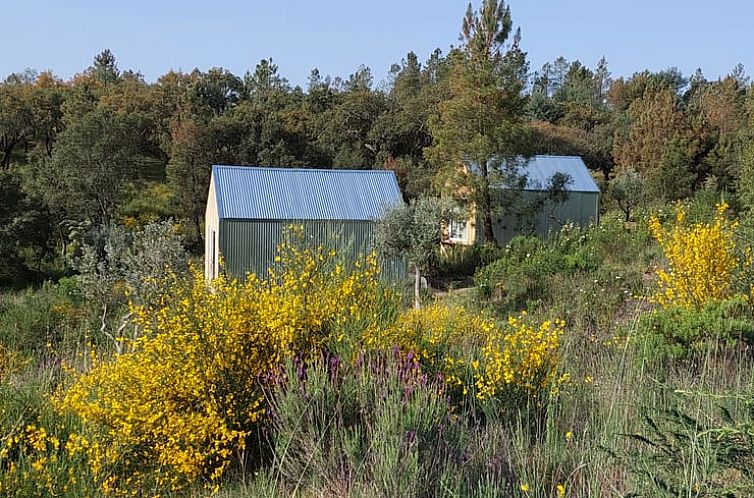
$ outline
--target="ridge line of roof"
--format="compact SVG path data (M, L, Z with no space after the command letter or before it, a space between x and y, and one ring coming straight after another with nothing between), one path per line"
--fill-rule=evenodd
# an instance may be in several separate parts
M546 157L564 158L568 158L579 159L583 161L583 157L578 155L567 155L547 154L536 154L528 157ZM528 156L518 156L521 157L526 157Z
M530 156L522 155L518 155L502 158L505 159L530 159L539 157L543 158L545 157L567 159L576 159L584 161L582 156L578 155L568 155L546 154L535 154ZM476 161L466 160L462 162L471 163L476 163Z
M292 172L317 172L350 173L369 173L394 174L394 171L390 170L362 169L338 169L316 168L294 168L274 167L249 165L245 166L241 165L223 165L213 164L212 166L213 170L218 169L258 170L266 170Z

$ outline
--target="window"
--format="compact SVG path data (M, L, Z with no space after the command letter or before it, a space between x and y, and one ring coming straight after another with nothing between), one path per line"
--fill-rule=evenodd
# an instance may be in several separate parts
M464 219L463 221L452 220L449 222L448 231L449 239L452 241L467 242L467 223Z

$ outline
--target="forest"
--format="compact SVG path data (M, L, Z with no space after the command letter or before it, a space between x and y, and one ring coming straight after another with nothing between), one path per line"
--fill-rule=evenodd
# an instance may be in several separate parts
M32 69L8 75L0 85L0 493L4 496L103 496L604 497L754 497L754 85L740 64L718 79L669 69L613 76L606 56L595 62L558 58L534 69L523 49L526 33L503 0L486 0L459 13L460 43L421 60L411 50L382 77L362 65L346 78L312 70L305 88L290 84L271 57L239 76L221 67L169 72L150 83L135 69L122 69L110 49L94 55L92 64L68 80ZM311 247L294 224L268 276L220 276L208 286L201 271L204 216L212 164L314 168L394 170L406 203L408 250L432 287L414 303L413 285L382 280L376 252L354 264L329 247ZM486 232L500 213L490 203L490 187L502 161L541 154L581 156L601 189L599 223L581 227L568 223L544 238L525 232L511 241L440 251L440 197L450 195L459 206L476 205ZM460 164L471 161L481 172L471 183L458 175Z
M48 72L10 74L0 86L0 169L3 203L0 210L2 268L0 282L38 281L65 268L76 238L97 225L113 223L134 227L153 221L171 219L179 224L191 249L197 250L211 164L395 170L407 200L438 192L456 157L545 153L580 155L601 180L609 203L610 181L627 176L641 179L646 200L678 200L706 187L734 194L744 204L754 202L752 183L754 90L741 65L722 78L709 82L701 72L685 76L673 67L659 72L642 71L630 77L612 78L606 58L591 64L559 58L539 68L530 68L509 17L501 38L477 48L470 32L465 46L443 53L439 48L423 63L411 52L393 66L382 85L376 86L370 68L361 67L348 77L326 77L313 68L306 88L292 87L268 58L242 76L221 68L185 73L171 71L150 84L135 70L120 71L115 57L108 49L95 56L92 65L66 82ZM481 70L468 63L472 49L488 59L490 67ZM478 129L461 129L479 117Z

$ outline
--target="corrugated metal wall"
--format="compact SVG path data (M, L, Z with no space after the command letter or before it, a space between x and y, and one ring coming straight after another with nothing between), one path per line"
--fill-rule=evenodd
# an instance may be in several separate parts
M242 278L248 273L254 273L261 277L266 276L268 268L273 267L278 245L285 241L287 228L292 224L303 225L308 243L314 246L332 247L346 259L354 260L358 257L362 257L372 251L374 223L366 221L318 221L309 220L295 222L291 220L245 220L224 219L220 221L220 249L227 273ZM404 262L396 261L382 262L382 273L384 278L393 281L406 279L406 266Z
M599 194L590 192L570 192L567 200L563 203L556 206L551 216L551 206L547 206L542 210L534 214L527 220L533 224L534 234L545 235L552 231L559 231L563 223L572 222L578 225L585 226L592 222L598 222ZM493 229L496 240L501 244L505 244L514 237L529 231L519 227L516 220L509 216L502 216L499 222L494 224ZM480 243L484 241L484 233L482 219L477 219L477 239ZM523 202L531 202L535 196L540 196L545 194L526 190L523 194Z

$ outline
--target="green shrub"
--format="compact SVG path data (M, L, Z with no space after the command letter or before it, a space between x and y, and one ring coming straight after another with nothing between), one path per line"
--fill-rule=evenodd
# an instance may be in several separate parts
M579 230L565 229L561 233L546 242L536 237L516 237L506 246L502 257L478 271L475 276L475 284L481 298L491 300L506 310L526 308L528 303L541 301L550 297L551 291L549 280L552 276L560 273L571 274L578 272L594 270L598 265L598 261L593 251L584 243L585 239Z
M29 289L19 292L0 295L0 343L13 350L29 354L41 352L46 349L55 348L64 344L73 348L80 341L82 332L89 324L90 315L78 298L72 283L68 279L62 288L48 281L39 289Z
M687 409L675 407L662 410L651 409L644 416L641 432L626 435L634 444L622 456L634 479L634 487L640 492L629 495L664 498L688 497L703 498L748 498L754 494L754 429L751 422L751 413L739 419L724 407L718 406L719 414L702 412L690 413Z
M472 278L477 270L497 260L502 254L504 249L491 244L483 245L458 245L436 250L435 259L429 277L433 279L433 283L438 282L442 285L447 285L457 282L464 282Z
M648 229L646 211L640 211L635 217L638 221L630 223L625 222L620 212L614 211L605 214L601 217L600 222L597 226L590 227L586 233L586 242L596 257L600 260L623 266L635 265L636 263L645 264L649 263L647 256L652 256L653 240Z
M648 339L648 352L655 358L685 359L723 347L731 348L741 343L751 344L754 340L754 314L749 300L745 297L737 296L726 300L709 302L699 309L676 306L657 310L642 316L637 329Z

